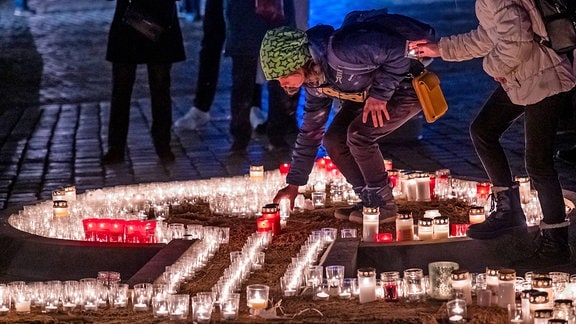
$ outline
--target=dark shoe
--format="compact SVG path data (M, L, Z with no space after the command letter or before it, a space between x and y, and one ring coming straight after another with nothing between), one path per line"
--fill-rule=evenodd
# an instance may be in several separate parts
M380 213L379 222L380 224L393 222L396 218L398 210L392 191L391 183L390 182L382 188L364 188L360 194L360 197L365 207L378 207ZM350 213L349 221L362 224L363 218L362 210Z
M173 162L175 159L175 155L169 150L165 151L161 151L157 152L158 157L159 157L162 162Z
M249 143L248 142L240 141L234 141L230 149L231 152L242 152L246 151L247 148Z
M36 11L32 9L28 8L24 9L15 9L14 14L15 16L22 17L30 17L36 14Z
M102 161L103 164L107 165L120 163L124 161L124 152L117 151L113 150L110 150L103 156Z
M576 146L573 147L567 150L561 150L556 153L556 159L563 162L571 165L576 166Z
M341 220L349 220L352 213L362 213L363 206L362 202L359 202L353 206L349 207L339 208L335 209L334 214L335 218Z
M532 255L525 259L516 262L513 266L517 269L531 271L535 269L544 268L563 264L567 264L571 262L572 254L571 248L568 242L569 238L568 231L569 222L549 225L541 222L539 232L537 233L536 244L536 249Z
M496 238L502 235L517 232L527 232L526 220L521 205L518 183L511 187L493 187L492 205L496 199L496 207L486 219L483 223L473 224L468 227L467 236L474 239L483 240Z

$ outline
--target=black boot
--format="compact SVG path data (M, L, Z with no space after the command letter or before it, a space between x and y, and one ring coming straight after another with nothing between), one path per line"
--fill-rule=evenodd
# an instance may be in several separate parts
M536 248L532 255L525 259L517 262L513 266L517 269L531 271L535 269L544 268L556 265L567 264L571 262L572 253L569 243L569 239L568 230L569 222L565 222L558 224L547 224L541 221L539 231L536 240Z
M124 161L124 156L125 154L124 149L122 149L115 147L110 147L108 151L102 158L102 163L105 165L120 163Z
M365 204L361 201L350 207L337 208L334 212L334 215L336 219L345 220L349 220L351 214L355 212L357 213L358 212L362 213L362 210ZM354 187L353 189L357 196L361 198L362 189L364 188L360 187Z
M379 223L386 223L395 221L398 209L392 192L392 184L389 182L388 184L382 187L371 188L367 187L363 189L360 196L363 203L363 207L378 207L380 212ZM358 223L362 223L363 219L362 209L358 211L353 211L350 215L349 220Z
M467 236L474 239L492 239L502 235L518 231L527 232L526 220L521 205L518 183L511 187L493 187L492 205L496 199L496 206L484 222L470 225L467 231Z

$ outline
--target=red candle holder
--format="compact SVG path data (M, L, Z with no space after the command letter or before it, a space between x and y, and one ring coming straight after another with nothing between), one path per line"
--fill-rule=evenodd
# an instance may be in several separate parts
M97 221L100 219L94 218L88 218L82 220L85 236L85 240L90 241L95 241L96 239L97 225Z
M487 182L478 182L476 186L476 195L477 199L483 199L483 200L487 199L490 193L491 185L491 183Z
M334 170L337 170L337 167L330 158L326 159L325 160L325 167L326 171L330 172Z
M109 242L124 242L124 238L125 226L126 221L122 219L111 219L110 222L109 238Z
M436 200L435 190L436 182L436 176L432 174L429 175L430 179L429 185L430 191L430 196L431 200Z
M96 219L96 221L95 240L101 242L108 242L111 228L112 220L107 218Z
M392 233L386 232L382 232L384 233L378 233L375 237L375 242L384 243L388 243L393 242L393 237Z
M277 204L267 204L269 205L265 205L262 209L262 218L268 220L270 224L272 234L277 235L281 233L281 221L279 209Z
M323 157L316 159L316 166L321 169L324 169L328 160L330 160L330 158L326 156L324 157Z
M147 231L147 225L144 221L138 220L130 220L126 222L125 231L125 241L129 243L147 243L148 238Z
M468 228L471 224L466 223L462 224L458 224L455 223L451 224L450 225L450 236L453 237L465 237Z
M270 220L262 217L256 219L257 232L262 232L260 233L268 232L272 232L272 228L270 222Z
M279 166L279 170L281 174L282 175L287 175L290 169L290 163L283 163Z

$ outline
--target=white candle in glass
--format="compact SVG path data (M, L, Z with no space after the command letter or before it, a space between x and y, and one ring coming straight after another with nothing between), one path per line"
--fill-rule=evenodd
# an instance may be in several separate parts
M515 306L515 288L516 274L515 270L511 269L500 269L498 273L498 277L499 281L498 288L499 297L498 298L498 303L500 307L507 308L509 304Z
M433 223L433 228L434 232L433 237L435 239L439 239L448 238L449 236L449 218L446 216L438 216L434 218Z
M416 181L416 200L419 201L430 201L431 199L430 188L430 178L428 174L426 173L422 173L415 179Z
M376 208L364 207L363 210L363 242L375 242L375 238L377 237L379 230L379 209L377 206Z
M370 302L376 300L376 287L375 268L365 268L363 269L358 269L358 276L359 298L359 303L365 303Z

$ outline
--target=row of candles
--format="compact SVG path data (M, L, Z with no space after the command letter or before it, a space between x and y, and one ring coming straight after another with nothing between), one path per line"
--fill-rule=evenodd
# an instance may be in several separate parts
M74 185L53 192L53 201L24 207L17 215L13 215L8 219L11 225L23 231L42 236L63 239L104 241L151 242L167 242L170 238L170 232L152 231L153 224L149 222L144 225L145 230L141 231L135 221L146 221L151 209L158 220L168 217L170 206L176 206L184 201L208 201L213 214L226 216L247 217L257 217L261 215L261 207L271 201L276 191L285 185L285 176L290 166L284 162L278 170L267 171L261 166L251 166L249 174L245 176L165 183L144 184L129 186L120 186L95 190L77 195ZM432 173L389 169L389 177L395 185L394 192L397 197L410 200L427 201L434 199L458 198L480 207L488 206L487 198L490 191L490 183L471 181L452 178L448 169L442 169ZM295 201L295 210L310 208L324 208L328 196L333 203L355 204L359 199L328 157L317 160L306 186L301 187L301 191L312 191L312 198L309 202L300 194ZM530 190L529 177L516 177L520 184L523 206L529 225L538 225L541 215L535 192ZM119 234L122 227L126 231L121 235L106 235L114 226ZM466 229L453 224L453 233L463 233ZM285 207L280 209L284 220L289 216L290 211ZM84 230L90 221L99 223L89 231ZM132 222L132 229L117 219ZM393 162L387 159L384 164L391 168ZM379 239L387 241L387 235L381 235Z

